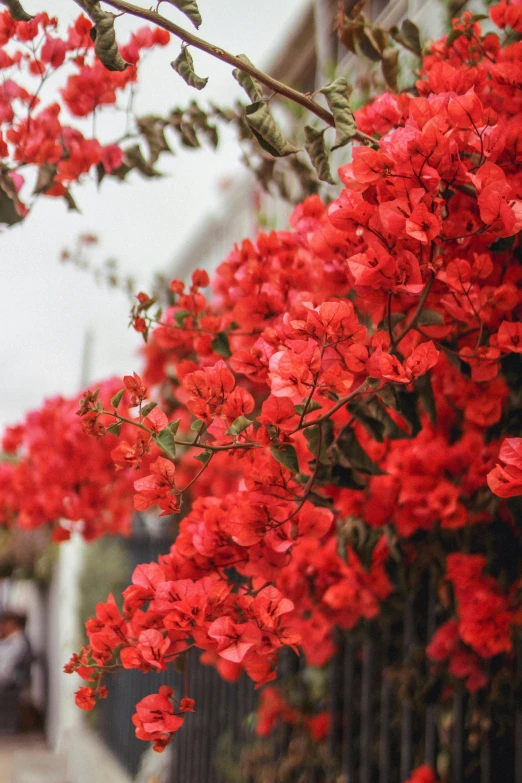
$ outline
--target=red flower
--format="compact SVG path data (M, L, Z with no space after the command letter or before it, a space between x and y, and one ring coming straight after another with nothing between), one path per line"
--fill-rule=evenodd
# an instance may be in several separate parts
M182 726L184 719L181 715L174 715L173 690L167 686L161 686L158 693L147 696L136 705L137 712L131 717L136 729L136 735L139 739L154 740L154 749L161 752L169 742L172 736Z
M89 687L83 687L75 692L75 702L77 706L84 710L89 711L95 707L96 703L95 696L95 692L93 688Z
M436 783L437 777L434 771L430 765L425 764L413 770L406 783Z

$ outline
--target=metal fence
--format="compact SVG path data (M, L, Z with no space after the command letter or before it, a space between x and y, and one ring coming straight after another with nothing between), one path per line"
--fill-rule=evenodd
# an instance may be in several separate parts
M437 622L437 610L433 584L425 592L421 590L407 600L402 612L395 621L386 626L381 619L368 624L357 633L338 634L338 654L331 660L329 682L329 749L333 763L329 778L336 781L340 769L343 783L400 783L408 779L413 768L427 763L440 771L443 780L456 783L522 783L522 646L514 657L512 674L473 694L453 681L451 694L448 690L449 680L431 672L424 645L433 637ZM494 664L490 674L495 675Z
M319 783L404 783L414 767L426 763L438 768L447 783L522 783L522 644L513 660L512 673L503 680L495 679L495 693L486 688L473 695L458 686L447 696L448 681L431 671L424 651L438 625L446 619L437 603L434 586L427 578L408 598L377 619L359 626L355 632L338 633L338 651L329 664L327 703L330 717L327 763L318 765L306 779ZM197 702L197 713L187 715L183 729L173 740L171 783L220 783L229 779L216 759L218 747L228 741L223 757L238 768L232 752L246 740L245 719L256 709L257 695L252 682L244 676L236 683L225 683L213 668L199 664L199 650L190 652L190 694ZM99 727L102 737L132 775L136 773L145 744L135 738L131 717L139 700L166 683L180 695L183 691L183 675L173 671L144 675L130 669L113 678L109 698L99 704ZM168 550L170 541L129 540L130 566L149 561ZM287 650L281 662L281 676L298 676L305 661ZM283 727L275 739L274 752L282 764L292 741L292 727Z
M486 699L477 694L471 695L463 688L457 689L449 699L436 700L441 690L427 678L424 682L433 685L433 693L422 693L424 703L419 703L412 683L408 681L408 670L403 661L400 670L394 670L393 651L387 630L371 628L364 643L352 637L344 637L330 666L329 705L330 719L329 744L334 770L341 770L343 783L400 783L407 780L413 768L427 762L442 771L443 780L457 783L522 783L522 711L520 703L520 685L512 684L504 705ZM331 780L339 779L331 773Z
M197 650L190 664L190 694L196 701L196 713L187 715L183 728L176 737L173 744L172 783L220 783L228 778L226 768L237 764L237 759L233 758L233 751L241 745L245 735L245 719L256 709L257 697L253 683L244 674L236 683L229 683L222 680L213 667L199 665Z

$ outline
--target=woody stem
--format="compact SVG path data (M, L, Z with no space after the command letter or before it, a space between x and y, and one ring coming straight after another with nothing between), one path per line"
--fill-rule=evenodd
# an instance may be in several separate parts
M415 312L407 325L398 337L394 341L392 338L392 347L396 348L408 333L415 327L420 316L421 315L434 280L435 276L434 272L431 272L428 280L424 288Z
M185 653L185 659L184 663L185 667L184 672L184 696L188 698L189 692L189 658L187 653Z
M337 411L360 393L364 392L369 386L369 381L365 380L358 388L346 396L340 399L331 409L321 416L317 418L304 423L299 426L289 434L291 435L300 430L312 426L320 425L331 417Z
M278 528L296 516L301 509L308 498L313 488L320 466L320 457L322 446L322 426L318 425L317 444L317 448L315 465L312 473L304 489L303 493L296 507L291 514L271 528L272 529Z
M256 443L242 443L237 442L215 446L205 443L197 443L189 441L179 440L174 437L174 444L182 446L193 447L214 452L238 449L246 449L258 447ZM120 422L126 423L143 430L151 436L158 434L139 422L133 420L120 415L114 411L110 411L102 409L97 413L114 417ZM159 442L157 444L160 448L168 454Z
M192 46L246 73L274 92L300 105L327 123L330 127L335 127L334 117L330 112L318 104L310 97L288 86L252 65L233 55L220 47L210 43L181 27L155 11L137 6L124 0L102 0L107 4L120 11L151 22L171 33L187 44ZM357 130L354 136L359 142L376 146L378 141L364 132Z

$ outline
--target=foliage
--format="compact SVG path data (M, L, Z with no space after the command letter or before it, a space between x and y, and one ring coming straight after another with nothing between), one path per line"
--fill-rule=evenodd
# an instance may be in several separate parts
M95 613L97 603L102 600L111 592L119 596L125 587L129 571L129 557L123 538L104 538L96 541L85 551L81 573L79 579L79 597L78 618L80 627L84 626L88 619Z
M139 512L158 507L163 515L178 514L191 499L169 554L135 569L120 612L112 594L87 623L88 645L66 665L89 683L76 693L79 706L88 710L107 693L101 677L121 667L147 671L187 666L187 651L194 646L230 680L245 670L258 686L275 680L278 655L284 647L299 648L311 666L323 666L335 652L335 629L351 630L363 621L399 611L427 574L436 582L442 622L424 652L447 697L459 684L496 698L498 681L514 668L514 641L521 624L520 530L507 500L522 493L521 421L517 413L522 353L520 243L522 223L521 134L522 5L500 3L489 10L498 31L482 35L479 19L468 12L454 22L452 31L424 52L412 23L380 33L357 12L341 24L341 35L354 36L353 50L383 62L383 73L391 87L399 58L389 52L395 42L422 58L415 88L403 93L386 92L352 115L346 82L338 79L321 90L332 112L259 72L247 60L205 47L242 71L240 81L252 100L243 118L265 151L275 156L292 156L294 151L277 126L261 90L269 86L313 112L336 131L335 147L356 139L351 162L339 170L343 189L327 207L316 194L295 207L288 229L238 244L210 280L205 270L195 270L189 286L176 279L170 283L171 300L165 311L145 292L138 293L130 322L146 341L144 370L83 393L75 418L76 403L56 399L5 435L4 449L19 459L2 465L0 490L5 521L33 528L51 522L58 540L76 526L89 538L127 528L132 503ZM179 700L166 686L137 704L136 733L162 751L195 707L187 689ZM136 12L201 49L203 42L152 11ZM322 177L328 181L327 152L308 129L306 143ZM277 691L265 689L263 707L291 715ZM301 712L291 718L318 731L322 722ZM411 780L430 780L433 771L420 768ZM186 55L183 70L193 81ZM83 440L80 425L94 440Z
M0 578L33 579L44 584L50 580L55 560L56 551L50 540L49 531L43 527L36 531L25 531L18 527L4 527L0 529Z

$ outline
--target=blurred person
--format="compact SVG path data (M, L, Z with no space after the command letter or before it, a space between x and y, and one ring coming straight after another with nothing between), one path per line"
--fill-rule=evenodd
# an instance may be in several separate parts
M6 612L0 621L0 690L11 688L23 688L28 686L30 678L30 667L32 655L29 641L25 633L26 617L14 612Z

